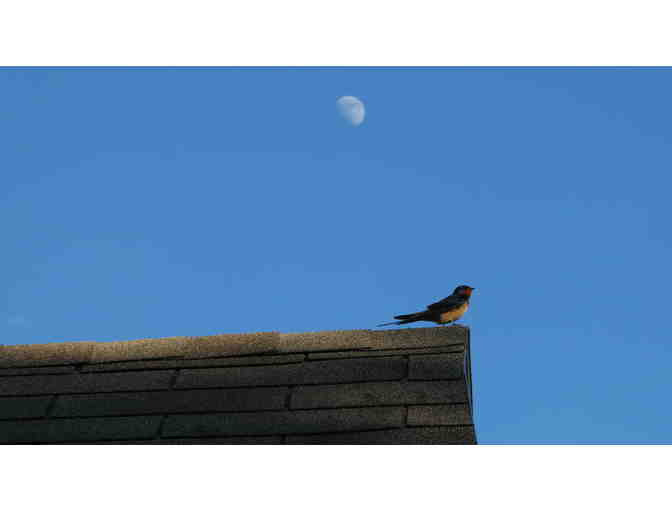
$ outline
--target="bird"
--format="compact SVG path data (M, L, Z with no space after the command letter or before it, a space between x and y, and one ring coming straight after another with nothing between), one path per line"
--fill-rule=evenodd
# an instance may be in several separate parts
M393 316L399 321L381 324L376 327L392 325L400 325L420 321L427 321L434 322L438 324L449 324L461 318L467 310L469 306L469 302L472 292L475 288L465 285L460 285L456 287L451 295L435 303L428 305L424 311L408 314Z

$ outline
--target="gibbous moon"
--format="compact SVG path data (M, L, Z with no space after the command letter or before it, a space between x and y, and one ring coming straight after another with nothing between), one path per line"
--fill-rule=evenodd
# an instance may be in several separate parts
M354 126L358 126L364 121L365 115L365 108L363 102L357 98L352 96L343 96L337 100L337 107L342 117L349 123Z

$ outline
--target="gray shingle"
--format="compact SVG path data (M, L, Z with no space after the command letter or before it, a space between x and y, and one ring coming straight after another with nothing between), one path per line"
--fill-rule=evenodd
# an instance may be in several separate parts
M89 362L95 342L64 342L56 343L23 345L5 346L0 351L0 368L10 368L36 366L57 365L64 365Z
M464 381L456 381L398 382L377 382L354 384L324 385L298 387L293 389L290 408L295 409L328 408L355 406L397 405L416 404L451 403L467 402L467 389Z
M40 420L0 421L0 443L47 443L71 441L92 441L106 439L142 439L154 437L158 432L161 416L139 416L135 417L119 417L72 419Z
M412 328L393 330L353 330L279 334L279 352L296 352L359 349L384 349L428 347L456 344L465 344L468 337L468 328L456 326L448 327L424 328Z
M63 444L110 445L183 445L245 445L249 444L256 445L275 445L284 444L283 436L277 435L275 436L244 436L213 438L183 438L161 439L133 440L113 440L91 441L87 442L81 441L63 443Z
M97 372L131 370L160 369L177 368L204 367L259 365L286 364L302 362L305 358L305 354L289 354L283 355L248 356L199 359L192 360L186 359L164 360L131 361L127 362L116 362L90 365L83 367L82 372Z
M174 371L151 371L147 372L119 372L95 374L38 375L32 376L22 376L0 377L0 395L24 395L78 393L86 393L141 390L155 390L168 389L171 376Z
M48 366L44 367L37 367L15 368L0 369L0 377L4 376L23 375L55 374L62 374L75 373L76 369L75 366Z
M149 339L143 339L128 341L102 342L96 343L90 361L92 363L100 363L107 362L158 358L177 357L183 356L185 352L187 342L189 341L187 337L167 337L169 338Z
M45 416L47 408L53 397L6 397L0 399L0 419L23 418L35 418Z
M410 356L409 379L414 380L424 380L453 379L464 378L464 354L436 354L428 355Z
M406 410L402 407L346 409L288 412L270 412L231 414L186 415L167 417L163 430L163 437L186 436L249 435L292 434L364 430L398 427L402 426Z
M382 350L369 349L360 351L334 351L311 353L307 354L309 360L329 359L388 356L398 355L421 354L452 353L464 352L464 345L459 344L435 347Z
M124 415L164 413L270 410L284 408L288 388L280 387L272 388L255 388L231 389L168 391L115 393L84 395L58 396L52 415L60 417Z
M405 376L407 361L401 357L388 357L390 358L334 360L306 362L301 364L255 367L240 367L181 370L175 385L176 388L219 387L293 385L302 384L316 384L320 383L401 379Z
M275 436L243 436L216 438L185 438L163 439L159 440L158 444L170 444L175 445L180 444L195 445L200 444L209 445L245 445L249 444L266 445L277 445L284 444L283 436L277 435Z
M119 361L144 360L167 358L188 358L192 359L270 353L276 352L279 334L274 332L261 332L263 333L223 334L205 336L173 337L112 342L96 342L91 359L91 363L99 363Z
M159 439L130 439L128 440L111 440L89 441L85 440L60 442L57 444L64 445L146 445L159 444Z
M197 337L191 337L185 348L184 357L193 359L232 356L240 356L244 355L273 353L277 352L279 337L278 332L260 332L258 333L232 334L225 334Z
M412 428L339 434L325 434L309 435L287 436L286 440L287 444L325 444L348 445L360 444L367 445L430 444L476 444L473 427L423 427L421 428Z
M453 404L449 405L413 406L409 407L408 414L407 423L412 426L449 425L471 425L473 423L468 404Z

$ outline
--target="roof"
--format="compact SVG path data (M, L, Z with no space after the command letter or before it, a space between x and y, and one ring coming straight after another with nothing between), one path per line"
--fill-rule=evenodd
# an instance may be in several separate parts
M307 333L274 333L225 334L197 337L177 337L115 342L73 342L8 346L0 346L0 444L28 443L231 444L476 444L472 413L469 328L453 326L376 331L368 330L331 331Z

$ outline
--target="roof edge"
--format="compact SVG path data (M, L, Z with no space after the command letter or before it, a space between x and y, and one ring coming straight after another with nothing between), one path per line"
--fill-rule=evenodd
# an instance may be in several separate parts
M166 359L190 359L301 352L398 349L462 344L467 345L469 337L469 327L455 325L440 327L392 329L388 330L345 330L293 333L268 332L160 338L105 342L84 341L4 346L0 346L0 368L10 368L104 363L109 362Z

